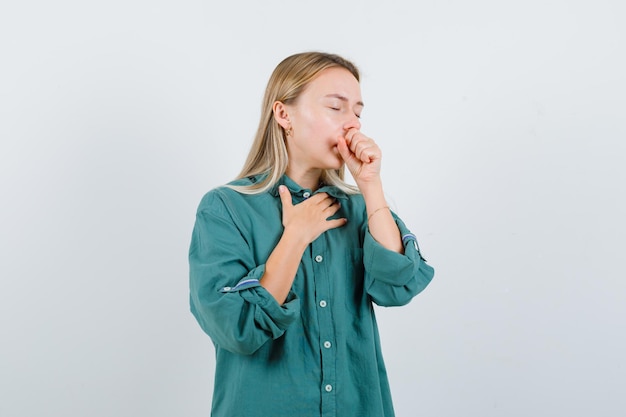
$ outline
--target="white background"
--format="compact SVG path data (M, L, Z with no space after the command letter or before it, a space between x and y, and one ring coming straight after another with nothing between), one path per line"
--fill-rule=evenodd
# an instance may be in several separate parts
M626 135L626 7L622 1L343 1L293 2L120 0L93 2L60 0L4 2L0 11L0 415L8 417L59 416L208 416L210 407L214 361L213 347L189 313L187 252L197 204L204 192L233 178L242 166L258 122L261 97L273 67L288 54L309 50L336 52L354 61L362 69L363 131L378 141L384 152L383 174L390 204L418 236L425 256L436 269L434 282L407 307L377 311L398 416L622 416L626 412L624 240Z

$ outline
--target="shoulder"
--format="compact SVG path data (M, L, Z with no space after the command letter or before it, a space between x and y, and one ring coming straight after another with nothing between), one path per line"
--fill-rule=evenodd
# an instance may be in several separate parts
M254 178L242 178L230 182L212 189L203 195L198 207L198 211L209 211L213 212L238 210L243 206L253 204L256 200L266 197L262 194L256 195L242 193L231 187L244 186L244 187L254 183Z

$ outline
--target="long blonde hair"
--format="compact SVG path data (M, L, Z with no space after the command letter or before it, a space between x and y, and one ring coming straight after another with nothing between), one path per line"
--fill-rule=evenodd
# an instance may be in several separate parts
M293 103L299 96L308 84L323 70L334 67L344 68L351 72L358 81L360 81L359 71L355 65L347 60L337 55L320 52L305 52L292 55L284 59L274 70L268 82L262 103L260 123L246 161L243 168L237 177L239 179L261 174L267 174L263 180L249 185L229 185L237 191L246 194L257 194L265 192L274 186L285 173L288 165L288 155L285 142L287 134L274 118L273 104L277 101L287 104ZM344 166L335 170L328 169L323 171L320 180L327 185L333 185L350 194L358 192L357 188L344 181Z

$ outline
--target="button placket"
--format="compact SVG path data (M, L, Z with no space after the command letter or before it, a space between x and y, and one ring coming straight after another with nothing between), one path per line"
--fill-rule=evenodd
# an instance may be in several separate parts
M311 244L312 266L315 278L315 292L319 308L317 310L319 329L318 341L320 349L322 368L322 373L321 388L324 395L322 401L322 410L329 410L334 407L335 397L336 372L335 365L336 361L335 354L331 341L335 340L333 320L333 313L330 302L330 297L332 296L331 285L332 277L328 275L331 272L327 264L328 258L326 237L323 235Z

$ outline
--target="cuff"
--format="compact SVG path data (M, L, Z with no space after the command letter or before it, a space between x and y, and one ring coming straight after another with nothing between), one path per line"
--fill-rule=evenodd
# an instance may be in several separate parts
M270 293L265 288L261 286L259 280L263 276L265 269L264 264L253 269L233 287L224 287L218 290L222 293L238 293L247 302L257 306L255 313L255 321L264 329L270 332L273 338L278 338L284 333L285 329L299 317L300 311L300 300L291 290L284 304L280 305Z

